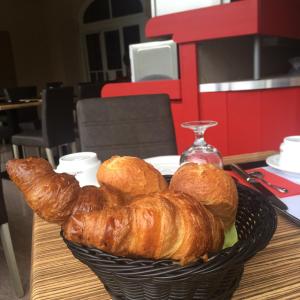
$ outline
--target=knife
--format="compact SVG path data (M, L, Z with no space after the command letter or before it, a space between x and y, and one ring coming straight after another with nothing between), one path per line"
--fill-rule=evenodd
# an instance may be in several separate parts
M232 171L239 175L241 177L257 190L263 195L264 195L269 202L274 206L284 211L288 209L287 205L278 198L270 191L263 185L254 178L252 177L246 172L237 165L235 164L231 164L230 166Z

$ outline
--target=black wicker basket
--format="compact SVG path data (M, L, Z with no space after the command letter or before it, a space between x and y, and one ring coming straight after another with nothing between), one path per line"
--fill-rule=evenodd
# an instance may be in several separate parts
M69 241L63 238L68 247L76 258L88 266L98 276L113 299L135 300L144 299L150 300L181 299L207 299L211 300L230 299L238 286L243 273L244 263L267 245L272 237L277 225L276 213L271 205L258 193L246 187L239 185L239 204L236 222L239 240L234 246L223 250L215 256L209 258L208 262L204 263L200 261L183 267L169 260L160 260L156 261L145 259L133 259L115 256L105 253L100 250L79 245Z

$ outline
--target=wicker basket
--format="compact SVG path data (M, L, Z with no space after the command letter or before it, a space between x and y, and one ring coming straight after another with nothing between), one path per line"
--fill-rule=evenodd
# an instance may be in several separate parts
M183 267L169 260L162 260L156 261L145 259L133 259L113 256L97 249L85 247L71 242L63 238L65 242L76 258L90 267L104 284L106 289L114 299L134 300L145 299L161 300L168 299L207 299L211 300L230 299L238 286L243 273L244 263L266 246L272 237L276 227L277 221L276 214L272 206L256 192L246 187L239 185L239 204L236 222L239 240L234 246L223 250L215 256L209 258L208 262L204 263L200 261Z

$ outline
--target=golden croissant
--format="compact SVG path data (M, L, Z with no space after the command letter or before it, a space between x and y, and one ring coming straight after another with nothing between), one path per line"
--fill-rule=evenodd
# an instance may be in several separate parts
M74 176L64 173L61 174L54 172L50 164L45 159L31 157L26 159L16 159L8 161L6 168L10 178L23 193L28 204L39 216L47 221L60 224L67 220L71 214L81 212L87 212L95 210L101 210L104 206L113 207L122 203L122 197L105 187L98 188L93 186L89 186L80 188L78 183Z
M206 209L199 202L195 201L190 197L181 193L163 192L165 193L155 193L138 197L125 206L120 206L113 209L107 208L89 213L74 214L63 226L65 238L72 241L89 246L98 248L106 252L121 256L132 257L141 257L155 259L170 259L177 260L183 265L195 261L204 256L209 252L215 252L221 249L224 239L224 234L223 225L219 218L215 217Z

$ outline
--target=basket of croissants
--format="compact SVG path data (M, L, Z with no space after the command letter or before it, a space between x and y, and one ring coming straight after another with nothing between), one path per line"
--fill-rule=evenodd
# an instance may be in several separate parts
M151 165L140 158L127 156L114 156L101 164L96 175L101 187L91 186L80 187L74 176L65 173L57 174L46 160L39 158L16 159L8 161L6 168L11 179L23 193L28 204L39 216L49 222L61 224L61 236L74 256L94 271L114 299L134 300L145 299L230 299L239 284L243 271L245 262L268 244L276 228L276 215L271 205L258 193L242 185L237 185L230 175L223 170L208 164L187 163L181 166L169 181Z

